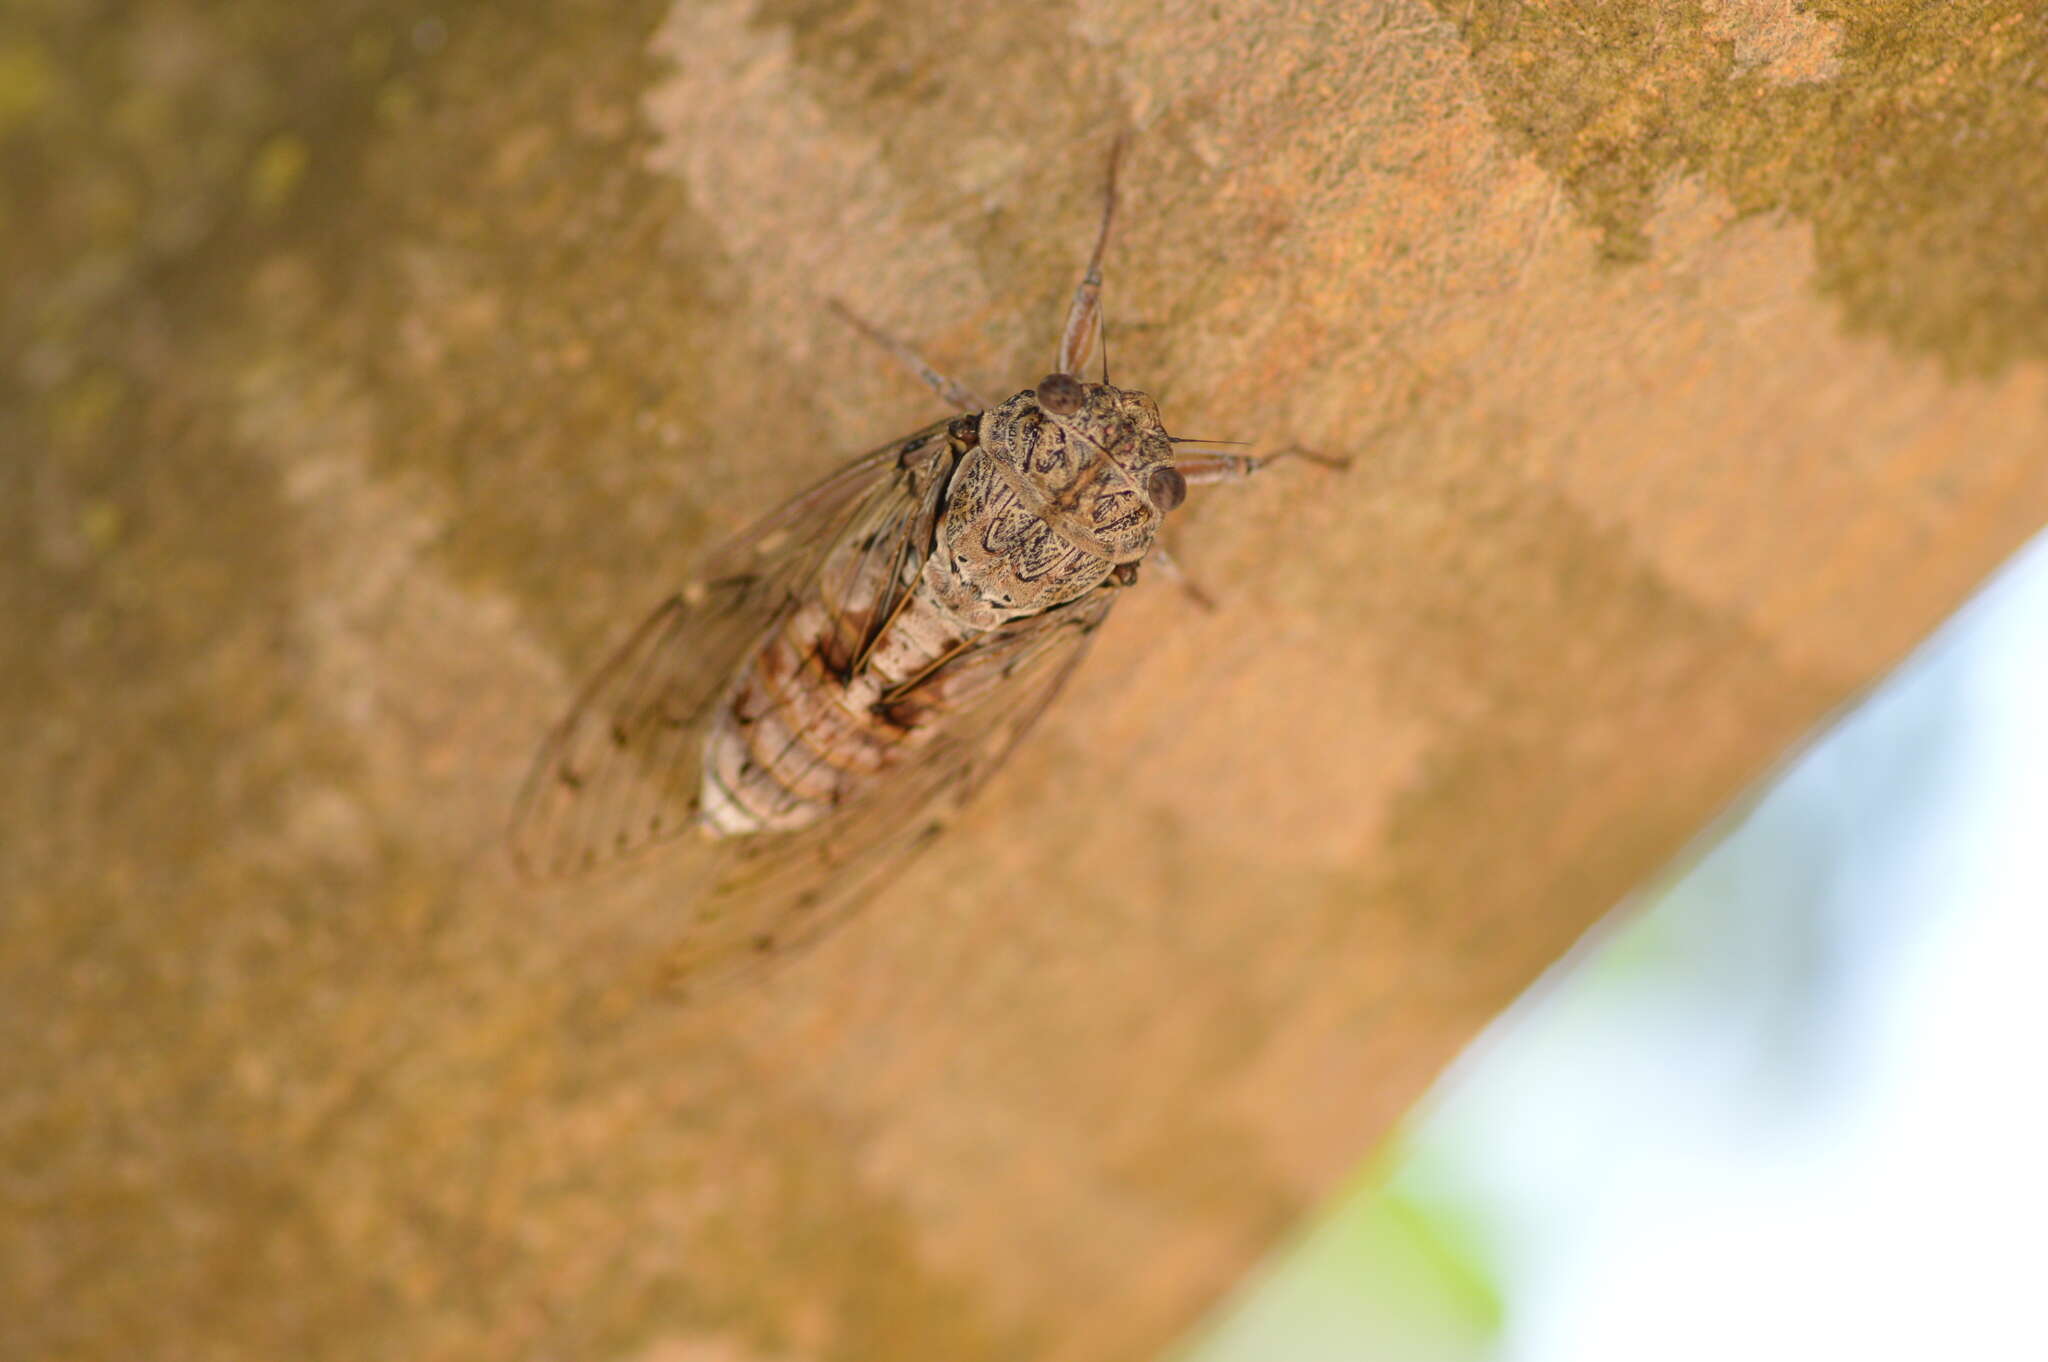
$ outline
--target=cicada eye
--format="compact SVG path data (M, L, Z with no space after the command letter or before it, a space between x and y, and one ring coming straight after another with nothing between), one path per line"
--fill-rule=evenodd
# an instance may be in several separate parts
M1176 468L1165 466L1154 470L1148 479L1147 492L1157 509L1163 513L1174 510L1184 501L1186 493L1186 482L1184 477Z
M1044 411L1056 416L1068 416L1079 410L1085 396L1081 383L1071 375L1053 372L1041 379L1036 389L1037 402Z

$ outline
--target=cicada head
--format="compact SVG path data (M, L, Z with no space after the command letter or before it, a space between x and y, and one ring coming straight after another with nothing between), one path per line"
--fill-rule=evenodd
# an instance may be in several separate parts
M1153 399L1144 393L1055 373L984 415L982 443L1018 473L1035 496L1049 525L1074 542L1105 550L1114 563L1132 562L1146 555L1166 513L1181 502L1186 486L1173 465L1173 448Z

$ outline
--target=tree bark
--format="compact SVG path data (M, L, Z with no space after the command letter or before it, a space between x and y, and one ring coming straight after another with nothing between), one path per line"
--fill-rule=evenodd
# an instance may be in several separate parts
M793 0L301 8L231 0L16 15L0 44L0 152L7 170L0 630L5 630L6 1159L0 1276L16 1356L1128 1359L1155 1355L1345 1175L1480 1027L1843 701L1883 673L2045 518L2048 174L2039 152L2048 32L2035 5L1856 6L1771 0L1139 4L813 6ZM1220 608L1205 614L1152 574L1129 596L1037 736L934 849L815 950L723 996L678 1007L647 982L684 920L660 864L537 890L513 878L499 838L522 767L578 678L720 538L852 455L941 415L929 394L824 306L835 297L996 398L1041 374L1092 231L1108 146L1132 133L1105 301L1114 377L1155 394L1174 432L1351 455L1344 476L1300 464L1190 498L1170 544Z

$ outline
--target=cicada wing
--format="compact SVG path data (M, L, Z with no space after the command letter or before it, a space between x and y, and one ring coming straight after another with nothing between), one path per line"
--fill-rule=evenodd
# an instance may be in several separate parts
M944 462L946 423L942 422L866 455L778 509L708 557L705 579L664 602L590 679L542 745L516 802L508 839L516 864L531 877L546 878L581 873L682 835L694 827L704 735L741 667L812 585L822 563L841 543L860 542L863 553L909 554L918 525L929 520L937 464Z
M825 819L801 830L736 839L728 865L691 907L683 940L663 971L680 991L695 993L726 985L807 946L864 904L874 890L933 840L946 821L1015 751L1079 664L1120 588L1106 586L1072 604L1010 624L979 639L925 681L973 696L966 703L934 714L931 740Z
M680 594L665 601L586 684L574 705L548 736L517 798L509 840L516 865L529 876L546 879L579 873L687 831L692 823L698 736L736 655L775 618L776 596L755 579L727 579L689 597Z

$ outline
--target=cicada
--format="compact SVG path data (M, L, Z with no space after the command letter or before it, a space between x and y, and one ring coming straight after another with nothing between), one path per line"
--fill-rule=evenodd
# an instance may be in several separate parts
M1248 477L1267 460L1171 436L1146 393L1082 378L1099 334L1103 260L1115 215L1118 154L1113 150L1095 242L1067 311L1052 373L998 404L982 402L874 327L851 320L918 371L959 412L858 458L708 556L692 584L663 602L591 678L544 743L516 803L510 842L518 866L535 878L579 874L657 845L687 840L696 852L677 970L689 982L811 942L929 839L1014 753L1087 653L1091 640L1146 561L1166 561L1157 536L1192 484Z

